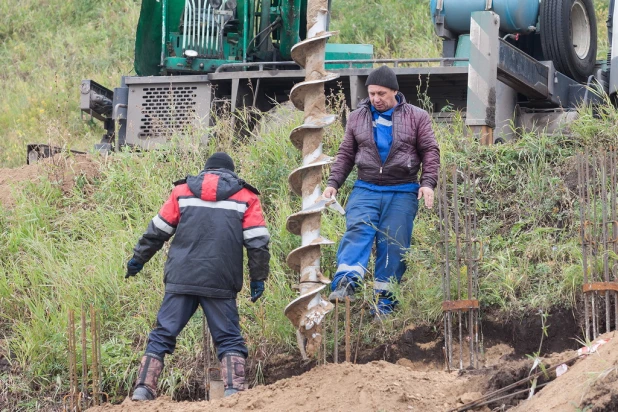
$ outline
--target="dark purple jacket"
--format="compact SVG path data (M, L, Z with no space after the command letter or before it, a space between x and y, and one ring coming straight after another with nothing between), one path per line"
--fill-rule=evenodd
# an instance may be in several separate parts
M374 184L388 186L414 182L418 182L417 176L422 163L421 186L434 189L437 183L440 160L439 148L432 129L431 118L427 112L406 102L403 94L398 92L400 102L393 110L393 142L385 163L382 164L374 138L373 119L368 98L360 102L358 109L350 114L343 140L340 146L328 180L327 185L339 189L355 165L358 165L358 179Z

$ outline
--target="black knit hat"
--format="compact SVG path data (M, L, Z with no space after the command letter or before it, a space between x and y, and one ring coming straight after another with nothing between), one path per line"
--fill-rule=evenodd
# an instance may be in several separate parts
M222 168L227 169L233 172L235 168L233 160L227 153L223 152L216 152L207 159L204 169L215 169Z
M393 90L399 90L399 87L396 75L392 69L384 65L379 68L372 71L369 75L366 81L365 86L376 85L385 87L389 88Z

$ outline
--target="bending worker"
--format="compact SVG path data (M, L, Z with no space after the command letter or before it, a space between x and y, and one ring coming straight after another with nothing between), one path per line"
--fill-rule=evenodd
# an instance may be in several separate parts
M163 368L164 356L174 352L177 337L200 305L203 309L220 361L226 396L244 390L245 372L245 359L248 353L240 329L236 298L243 285L243 245L247 250L252 303L264 293L264 284L269 272L269 237L258 196L259 192L239 178L234 172L234 162L226 153L218 152L208 158L203 171L197 176L189 176L176 184L171 194L136 245L133 256L127 264L127 277L136 275L158 250L175 234L169 250L164 273L165 293L157 318L156 328L150 333L146 350L142 358L132 400L151 400L156 398L158 378Z
M426 207L432 208L434 200L434 189L437 183L440 159L439 148L432 129L431 118L427 112L406 102L403 94L398 91L399 85L394 71L385 65L370 73L365 84L368 88L368 98L360 102L358 108L349 115L344 137L340 146L323 194L327 198L335 196L355 165L358 169L358 177L346 206L346 231L340 243L337 255L337 270L331 285L332 291L329 300L343 299L347 296L353 297L355 289L363 282L374 242L376 246L374 285L376 304L372 313L378 316L389 315L398 304L392 292L394 284L399 283L405 271L404 254L410 246L414 220L417 212L419 199L423 199ZM422 165L420 182L417 176Z

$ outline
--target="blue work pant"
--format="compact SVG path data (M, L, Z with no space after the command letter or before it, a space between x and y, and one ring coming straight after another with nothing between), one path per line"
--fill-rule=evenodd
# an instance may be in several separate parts
M177 337L200 305L203 309L214 344L217 349L217 355L220 360L226 352L238 352L247 357L248 352L240 329L238 312L235 298L210 298L192 295L166 293L157 316L157 327L150 332L146 353L152 353L162 357L166 354L172 354L175 349Z
M381 192L358 187L354 187L346 206L346 231L340 243L337 254L338 267L331 286L333 291L343 277L348 277L358 283L362 282L366 273L372 247L375 241L376 249L374 288L376 294L388 295L393 282L399 283L406 268L403 258L405 253L410 247L413 222L417 212L418 206L417 192L393 192L389 191Z

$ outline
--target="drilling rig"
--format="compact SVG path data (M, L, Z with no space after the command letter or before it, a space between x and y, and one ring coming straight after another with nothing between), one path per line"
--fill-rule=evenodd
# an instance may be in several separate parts
M81 85L81 110L102 121L106 132L97 150L116 150L126 145L142 149L151 149L167 142L171 136L193 125L208 126L212 123L211 111L216 107L227 104L232 111L241 107L252 107L265 112L277 104L288 100L292 86L304 78L304 71L292 60L292 47L306 37L307 0L143 0L136 34L134 68L138 76L124 76L119 87L109 90L92 80L84 80ZM326 59L347 62L371 59L373 55L372 45L331 44L326 47ZM354 64L354 67L370 67L370 64ZM341 62L330 67L343 67ZM329 15L326 11L326 26Z
M320 237L320 214L329 206L319 199L322 169L333 160L322 152L321 131L336 119L325 111L324 90L341 90L352 110L367 96L365 81L372 68L386 63L394 68L402 93L413 103L423 95L429 100L429 109L436 122L450 122L459 112L471 134L486 144L514 138L519 130L545 130L551 133L573 118L579 105L600 103L600 90L616 100L618 89L618 34L612 30L618 19L614 12L615 0L610 1L608 25L610 49L606 58L597 61L597 24L592 0L430 0L428 21L442 40L442 57L434 58L374 59L371 44L330 44L330 0L143 0L136 34L134 67L137 75L122 77L119 87L110 90L92 80L82 80L79 109L102 122L106 133L95 149L109 152L127 145L142 150L154 149L193 125L211 125L213 109L223 103L233 110L247 106L266 111L287 99L305 113L304 122L289 137L303 155L303 164L289 175L291 190L302 197L302 210L289 217L287 230L302 237L302 245L288 256L288 265L300 275L300 296L286 308L286 314L298 329L299 346L310 354L320 342L319 323L332 307L319 296L328 281L320 272L320 247L334 242ZM28 145L28 162L55 151L51 147Z
M352 110L367 95L363 82L375 65L387 64L393 67L408 101L414 102L423 94L436 121L450 122L455 112L461 113L470 129L487 143L514 138L518 130L546 129L551 132L573 118L577 107L601 100L590 88L596 88L616 96L618 70L611 70L617 64L618 46L613 40L614 0L610 0L608 21L610 50L605 59L597 60L597 24L592 0L430 0L428 20L442 40L442 58L411 57L400 59L375 60L372 45L325 43L325 69L339 76L324 82L326 90L341 90ZM288 99L294 85L305 80L306 72L292 57L292 47L307 38L307 13L317 13L308 7L308 0L143 0L135 38L135 76L123 76L118 87L111 90L90 79L81 83L80 110L103 123L105 132L96 149L104 151L115 150L126 145L142 149L155 148L192 125L207 126L213 122L211 111L224 103L231 108L250 107L265 111ZM28 163L54 151L45 145L28 145ZM329 30L330 0L326 3L325 32Z

